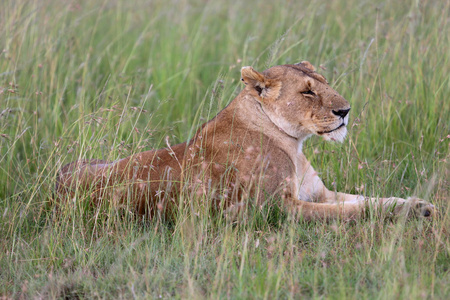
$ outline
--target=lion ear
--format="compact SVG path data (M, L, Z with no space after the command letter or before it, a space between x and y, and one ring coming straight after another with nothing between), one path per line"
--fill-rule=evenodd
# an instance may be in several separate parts
M255 91L259 97L264 98L274 98L274 99L278 98L281 86L281 82L271 79L266 78L262 73L260 73L249 66L246 66L241 69L241 79L244 83Z
M241 68L241 79L244 83L245 85L250 84L253 86L259 86L263 87L265 80L265 79L264 75L255 70L250 66L246 66Z
M296 65L300 65L309 70L314 72L316 70L315 68L310 62L306 61L302 61L302 62L296 64Z

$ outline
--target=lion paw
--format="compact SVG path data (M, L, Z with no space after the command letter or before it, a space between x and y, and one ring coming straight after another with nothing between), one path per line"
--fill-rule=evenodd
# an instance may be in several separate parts
M424 200L417 198L416 198L411 197L407 199L405 204L407 204L410 208L414 215L422 217L431 217L435 215L436 214L436 210L435 206L428 202Z

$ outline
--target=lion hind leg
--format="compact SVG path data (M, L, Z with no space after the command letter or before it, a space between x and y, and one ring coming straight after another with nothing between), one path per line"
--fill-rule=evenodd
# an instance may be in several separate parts
M90 160L88 161L76 161L68 164L62 167L59 171L56 178L56 183L55 190L59 198L65 195L69 195L73 194L74 190L80 187L85 187L88 185L92 185L98 178L102 170L106 167L110 165L110 163L104 160Z

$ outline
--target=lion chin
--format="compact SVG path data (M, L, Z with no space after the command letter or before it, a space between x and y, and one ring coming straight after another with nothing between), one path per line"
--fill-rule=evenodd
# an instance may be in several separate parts
M343 126L331 132L328 133L318 134L323 137L324 140L329 141L337 142L341 143L344 141L347 134L347 127L345 126Z

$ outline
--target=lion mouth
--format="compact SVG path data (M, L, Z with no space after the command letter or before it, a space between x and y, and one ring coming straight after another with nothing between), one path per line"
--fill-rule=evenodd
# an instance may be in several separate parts
M345 123L344 122L342 123L336 128L329 131L322 131L316 133L320 135L321 135L330 133L335 131L339 129L344 126L345 126Z

